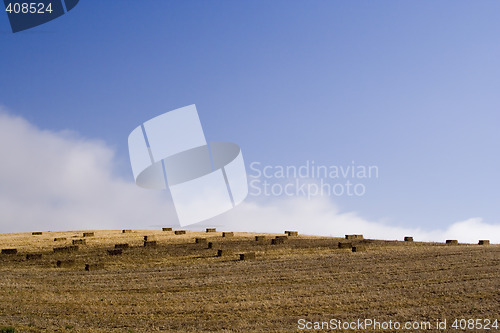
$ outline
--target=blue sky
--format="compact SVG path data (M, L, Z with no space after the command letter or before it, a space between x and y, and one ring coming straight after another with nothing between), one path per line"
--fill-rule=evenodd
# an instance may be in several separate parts
M15 34L11 33L6 14L0 14L0 103L10 114L22 117L39 129L55 132L70 130L84 138L101 140L115 152L113 172L133 182L128 159L127 136L137 125L163 112L196 103L208 141L233 141L241 146L246 164L257 161L265 165L302 165L308 160L324 165L366 164L379 166L379 179L367 181L367 193L362 197L330 197L341 212L355 211L362 218L413 228L443 228L455 222L477 217L490 224L499 225L500 109L500 3L496 1L377 1L82 1L66 15L39 27Z

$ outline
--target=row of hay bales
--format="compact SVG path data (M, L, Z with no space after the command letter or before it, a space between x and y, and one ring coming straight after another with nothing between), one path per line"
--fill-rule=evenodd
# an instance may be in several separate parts
M457 245L459 244L458 240L450 239L449 239L445 241L445 244L450 245ZM490 240L479 240L478 243L478 245L490 245ZM404 239L405 242L413 242L414 240L412 236L405 236Z
M240 260L251 260L256 259L256 255L255 252L245 252L247 253L242 253L238 254ZM228 249L218 249L217 252L217 257L221 257L230 255L234 254L232 253L234 252Z
M79 245L86 245L86 239L72 239L72 245L56 247L52 248L54 253L71 253L79 250ZM129 243L123 243L121 244L115 244L115 248L107 250L108 255L120 255L123 253L123 249L129 248ZM74 259L66 259L56 261L56 267L62 268L67 267L72 267L76 264ZM144 236L144 247L154 247L157 245L156 241L150 240L149 236ZM103 268L103 263L96 263L94 264L86 264L85 270L94 270ZM29 253L25 255L27 260L34 260L43 258L41 253ZM255 259L255 253L253 252L239 254L241 260L246 260ZM17 249L2 249L2 254L18 254ZM199 237L194 239L196 244L207 244L207 239ZM223 232L221 237L234 237L234 232ZM85 237L91 237L95 236L95 232L84 232L82 236ZM285 231L285 234L292 236L297 236L299 232L293 231ZM57 237L53 239L58 242L67 240L67 237ZM205 232L209 233L216 232L216 228L207 228ZM174 234L186 234L186 230L176 230ZM285 240L289 236L276 236L276 239L281 240ZM256 236L254 240L259 241L264 240L264 236ZM220 249L217 253L217 256L222 256L223 250ZM124 229L121 233L129 233L133 231ZM172 228L163 228L162 231L172 231ZM40 232L33 232L34 235L38 235L43 234ZM209 242L209 249L213 243ZM227 254L228 250L224 250Z
M77 262L73 259L66 259L64 260L58 260L56 263L56 267L59 268L71 268L75 266ZM85 271L89 271L100 270L104 269L104 263L89 263L84 266Z
M173 231L173 228L169 227L164 227L163 226L162 231L166 232L170 232ZM209 233L216 232L216 228L206 228L206 232ZM178 231L184 232L182 233L185 234L185 230L175 230ZM181 234L180 232L179 234Z
M65 252L71 252L78 251L78 245L86 245L86 239L75 239L71 241L73 245L53 248L54 253ZM286 230L285 235L277 236L270 241L272 245L284 244L288 239L288 237L298 236L298 232ZM354 252L364 251L366 248L363 246L358 244L353 247L353 243L347 242L338 242L338 248L343 249L350 249ZM108 250L108 255L121 255L124 248L129 248L129 244L115 244L115 249ZM196 244L207 244L209 249L214 247L214 242L208 242L206 238L198 237L194 239ZM144 236L144 247L157 247L157 242L149 238L149 236ZM357 234L344 235L346 240L362 240L364 239L363 235ZM42 255L38 253L29 253L25 256L27 260L33 260L41 258ZM2 249L1 254L17 254L17 249ZM261 243L266 240L266 236L259 235L255 237L255 241ZM223 232L221 237L233 237L235 233L231 232ZM446 240L446 244L451 245L458 245L458 240ZM96 234L93 232L84 232L82 237L92 237ZM481 245L490 245L490 240L480 240L478 244ZM404 239L405 242L413 242L413 237L407 235ZM186 234L186 230L176 230L174 234ZM207 228L206 233L216 232L216 228ZM56 241L62 241L67 239L64 237L58 237L53 239ZM173 231L172 228L162 228L163 231ZM123 233L131 232L131 230L122 230ZM36 235L41 234L41 232L33 232L32 234Z
M345 235L345 239L350 240L358 240L363 239L363 235L359 234L349 234ZM288 236L298 236L298 231L285 231L284 233ZM446 240L445 244L452 245L458 245L458 240ZM235 233L231 232L223 232L221 237L233 237ZM478 245L489 245L491 241L487 240L479 240ZM92 237L96 234L93 232L83 232L83 237ZM186 234L186 230L176 230L173 232L177 235L181 235ZM405 236L404 239L405 242L413 242L414 240L412 236ZM85 244L85 240L73 240L73 245L80 244ZM206 232L209 233L216 232L216 228L206 228ZM62 237L56 237L53 241L64 241L68 238ZM173 231L173 228L169 227L164 227L161 231ZM44 232L37 231L32 233L32 235L42 235ZM132 230L128 229L124 229L121 233L132 233ZM265 237L263 236L255 236L258 237ZM258 240L264 240L262 238ZM280 244L280 241L276 242ZM147 239L144 240L147 241Z

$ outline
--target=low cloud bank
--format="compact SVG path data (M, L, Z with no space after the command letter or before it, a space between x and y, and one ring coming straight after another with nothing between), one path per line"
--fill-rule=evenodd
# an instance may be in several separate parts
M115 160L113 150L103 142L82 138L74 133L45 131L37 128L22 118L8 114L0 109L0 152L2 159L0 166L0 233L42 230L62 230L148 228L178 224L171 200L165 192L146 190L137 187L133 181L114 176ZM228 212L202 224L194 225L193 229L209 223L234 231L282 232L286 229L292 229L304 234L341 236L350 233L360 233L370 238L387 239L401 239L408 234L421 241L443 241L447 239L457 239L461 242L475 243L480 239L489 239L495 243L500 243L500 225L487 224L479 218L473 218L455 223L442 230L426 230L393 226L375 221L367 221L354 212L341 212L328 197L317 197L310 200L300 197L270 198L265 201L247 199L243 204Z
M117 229L155 224L165 224L166 216L175 214L162 192L141 190L131 182L113 176L114 162L114 152L101 141L84 139L71 132L55 132L40 130L22 118L10 115L0 110L0 152L2 159L0 166L0 232L20 232L41 230Z
M217 222L230 228L235 231L256 231L281 233L285 230L296 230L304 234L331 236L342 236L346 234L362 234L367 238L391 240L401 240L406 236L413 236L416 241L432 241L443 242L447 239L457 239L461 242L468 243L477 243L479 239L488 239L494 243L500 243L500 225L492 225L483 222L481 218L472 218L455 223L443 229L427 230L419 228L398 227L375 221L368 221L360 217L354 212L341 212L327 197L319 197L309 200L307 198L291 197L281 199L277 198L264 202L245 202L228 213L217 218Z

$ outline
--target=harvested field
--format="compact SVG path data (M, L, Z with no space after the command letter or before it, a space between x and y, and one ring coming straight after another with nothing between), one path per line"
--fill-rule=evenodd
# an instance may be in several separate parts
M352 246L367 248L359 254L339 249L337 243L345 241L343 237L317 237L301 235L290 238L278 247L270 244L277 234L237 233L228 238L213 234L217 247L228 253L218 257L217 250L193 243L196 237L206 237L206 231L177 235L160 231L136 231L124 234L117 231L99 231L89 244L75 252L53 252L54 237L81 237L81 232L46 232L34 238L30 233L0 234L0 249L18 249L16 254L0 256L0 327L14 327L17 332L147 332L156 331L201 332L214 331L237 332L296 332L298 320L323 321L333 318L344 321L356 320L360 318L375 318L380 321L431 321L447 319L449 324L455 318L498 318L500 274L500 245L460 244L448 247L444 242L434 243L353 239ZM146 233L152 235L158 243L156 247L144 248L142 236ZM112 256L107 253L117 244L130 244L122 255ZM255 260L240 260L239 254L255 253ZM43 253L38 260L26 260L26 254ZM255 236L266 236L267 242L255 242ZM65 262L57 268L56 261Z

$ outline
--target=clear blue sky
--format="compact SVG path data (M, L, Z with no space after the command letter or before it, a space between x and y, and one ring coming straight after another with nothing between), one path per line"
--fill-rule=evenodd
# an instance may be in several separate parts
M500 92L500 1L193 1L82 1L70 13L39 27L12 35L6 14L0 13L0 104L43 129L76 131L85 137L101 139L116 149L119 162L118 173L132 179L128 161L127 136L139 124L165 111L196 103L208 141L233 141L242 147L246 164L256 161L266 164L299 165L310 159L320 164L371 164L379 166L380 178L371 182L364 198L333 198L345 212L352 210L369 219L389 219L393 224L417 227L443 226L472 217L482 217L487 223L498 224L500 220Z

